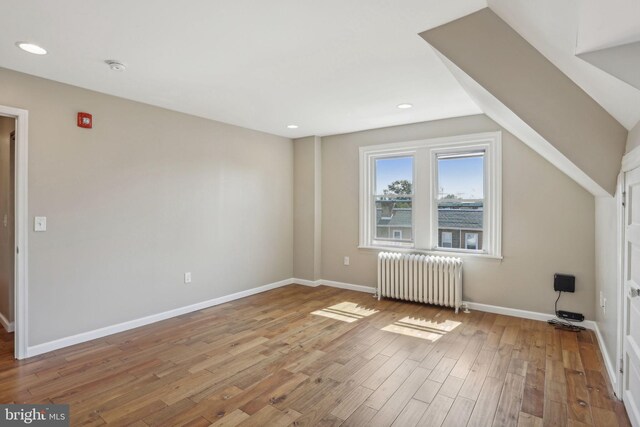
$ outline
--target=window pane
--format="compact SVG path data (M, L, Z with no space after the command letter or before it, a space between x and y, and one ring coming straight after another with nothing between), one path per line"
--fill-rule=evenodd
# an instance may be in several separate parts
M378 240L404 242L413 242L412 199L409 195L404 197L398 196L376 196L375 206L376 212L375 239Z
M375 163L376 183L376 195L393 194L412 194L413 174L413 156L400 157L376 159Z
M374 235L377 240L400 242L413 242L412 204L413 182L413 156L405 157L380 158L375 160L375 187L376 227Z
M451 248L453 243L453 233L444 231L442 232L441 233L441 246L447 248Z
M465 247L466 249L475 250L478 248L478 234L476 233L467 233L465 236Z
M484 226L484 153L464 153L460 154L453 154L439 155L437 160L438 172L438 222L439 246L443 247L476 250L482 249ZM449 244L448 236L446 241L444 235L451 236Z

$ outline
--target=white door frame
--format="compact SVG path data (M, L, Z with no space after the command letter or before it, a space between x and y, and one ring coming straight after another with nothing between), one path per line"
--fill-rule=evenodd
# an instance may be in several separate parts
M28 334L28 227L29 222L28 211L28 111L21 109L0 105L0 116L16 118L15 135L15 240L16 249L14 269L14 286L15 358L20 359L27 358Z
M626 211L623 205L625 201L625 175L626 171L622 170L618 177L617 183L616 200L617 233L619 240L617 247L617 268L618 272L617 279L617 299L616 304L618 316L617 323L617 339L616 353L614 362L616 381L614 393L621 401L623 397L623 380L622 363L624 352L624 318L625 288L624 283L625 249L625 231Z

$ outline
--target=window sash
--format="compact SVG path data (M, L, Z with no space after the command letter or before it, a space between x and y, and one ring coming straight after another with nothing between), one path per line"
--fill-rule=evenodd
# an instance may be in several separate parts
M486 200L487 190L487 183L490 178L487 173L487 152L485 149L465 151L465 147L449 147L442 149L432 149L432 165L434 172L432 176L432 185L434 197L431 201L434 219L432 226L436 233L439 227L438 207L439 197L439 179L438 160L453 159L476 157L483 157L483 225L482 227L483 235L487 235L488 221L488 209ZM447 248L447 250L453 250L463 252L489 253L484 240L483 243L484 247L479 249L477 244L475 248L468 248L465 241L464 248L462 242L460 242L460 248ZM445 248L444 245L440 247L436 238L434 250Z

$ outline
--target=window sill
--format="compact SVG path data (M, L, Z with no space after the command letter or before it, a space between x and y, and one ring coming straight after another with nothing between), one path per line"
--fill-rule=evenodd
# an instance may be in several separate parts
M374 251L385 251L405 253L415 253L428 255L445 256L452 256L464 258L479 258L499 260L504 258L500 255L494 255L485 253L463 252L435 250L416 249L414 248L398 246L373 246L359 245L358 249Z

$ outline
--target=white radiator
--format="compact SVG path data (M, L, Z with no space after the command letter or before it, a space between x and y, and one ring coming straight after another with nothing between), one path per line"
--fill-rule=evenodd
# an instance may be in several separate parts
M378 299L386 297L424 303L453 307L457 313L462 301L462 262L461 258L381 252L378 257Z

